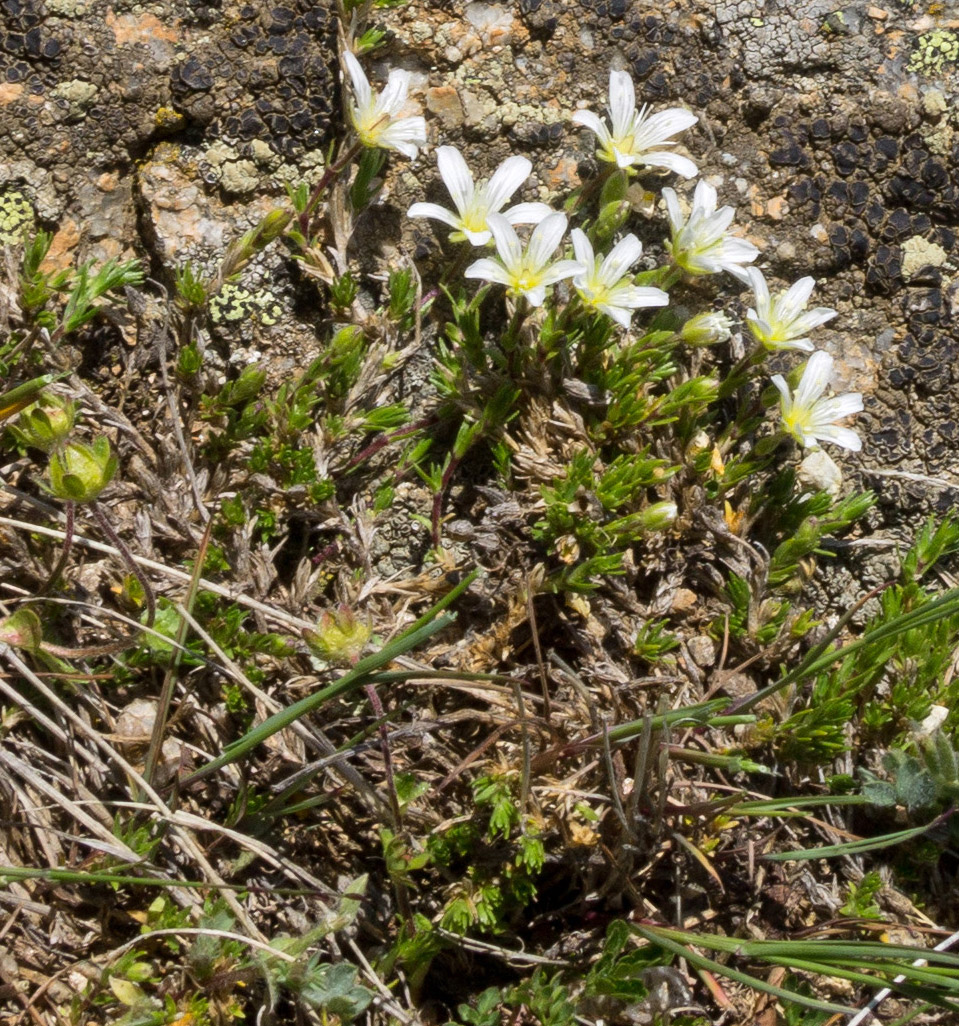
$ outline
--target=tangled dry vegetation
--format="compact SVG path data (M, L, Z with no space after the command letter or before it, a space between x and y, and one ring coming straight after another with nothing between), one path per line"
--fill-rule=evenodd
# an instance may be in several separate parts
M0 331L3 435L0 504L0 819L0 1004L9 1023L450 1022L806 1024L837 1023L887 985L883 1016L946 1023L959 1007L959 957L932 951L954 926L954 804L959 785L954 654L959 633L959 594L941 587L959 538L956 522L928 523L892 574L848 609L818 608L807 586L828 556L855 567L872 500L808 466L768 412L779 398L763 376L766 357L714 316L714 297L741 324L745 305L700 284L661 248L665 222L650 194L628 195L626 172L599 173L597 188L566 199L598 248L628 227L641 235L651 260L636 273L637 288L669 290L669 308L639 313L631 331L593 309L587 285L559 286L543 306L456 278L422 281L412 264L384 270L347 245L359 222L372 217L388 144L355 121L327 175L233 243L213 273L186 264L164 288L133 263L49 271L42 231L6 247ZM231 365L209 307L266 247L284 247L319 318L316 357L291 381ZM349 45L360 55L382 38L353 21Z

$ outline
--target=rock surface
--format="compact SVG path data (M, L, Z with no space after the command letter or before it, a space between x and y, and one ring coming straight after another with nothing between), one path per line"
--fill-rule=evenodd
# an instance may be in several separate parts
M738 211L738 223L761 248L765 275L784 284L806 273L817 277L816 301L841 312L821 333L821 342L837 359L837 387L866 392L864 479L881 493L881 509L942 510L954 505L959 427L959 341L954 321L959 298L959 19L936 2L889 0L883 5L696 0L541 0L460 4L414 1L381 13L389 42L367 62L376 79L398 65L413 72L413 96L425 109L433 142L461 145L480 175L514 151L529 155L535 171L523 198L558 202L593 161L591 137L569 124L576 108L602 109L610 66L630 71L641 99L656 107L684 104L701 117L684 142L705 176ZM284 197L284 183L317 175L340 108L333 14L328 3L286 0L280 5L176 2L148 4L91 0L3 0L0 56L0 229L12 233L27 218L56 231L51 259L58 262L135 254L147 257L155 277L166 281L187 258L211 268L230 240ZM444 199L431 156L392 163L375 230L359 234L382 264L398 251L439 254L439 238L426 222L409 223L402 214L415 199ZM237 329L269 347L272 325L281 316L296 322L288 270L276 254L250 268L239 300L270 308L264 318L234 317ZM659 216L633 225L653 257L664 230ZM740 311L747 298L729 289L728 304Z

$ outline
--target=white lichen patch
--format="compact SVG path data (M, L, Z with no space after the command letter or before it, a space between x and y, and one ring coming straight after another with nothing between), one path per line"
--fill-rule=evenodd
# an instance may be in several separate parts
M210 318L213 323L220 326L233 325L252 320L264 326L271 326L277 323L282 313L282 308L278 301L266 289L252 290L228 281L210 303Z
M89 105L97 94L98 88L94 83L81 79L76 79L63 82L56 86L52 93L54 97L65 99L73 106L82 109Z
M946 262L948 255L943 247L916 234L902 243L902 274L907 281L920 269L927 266L940 267Z

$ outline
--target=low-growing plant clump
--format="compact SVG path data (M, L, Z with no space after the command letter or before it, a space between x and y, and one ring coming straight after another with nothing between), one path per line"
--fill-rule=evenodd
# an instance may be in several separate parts
M14 1022L164 1024L248 1022L567 1023L867 1022L869 1002L930 1023L959 1010L959 985L945 894L956 825L959 592L938 585L959 544L957 521L929 522L900 556L898 570L845 609L827 608L808 585L849 535L866 531L874 497L843 480L843 453L860 451L860 393L832 394L834 362L816 334L838 311L813 306L814 278L773 285L757 266L762 256L682 146L696 113L639 106L629 74L610 70L608 100L571 118L595 151L591 174L573 194L515 203L534 167L524 155L508 156L485 181L449 142L433 151L448 205L422 199L407 214L420 231L438 230L431 260L382 268L351 242L375 220L391 154L415 159L427 144L426 121L410 107L408 73L394 69L380 90L369 81L363 57L384 44L388 4L342 0L344 126L322 172L229 246L214 273L187 262L162 289L134 260L51 271L49 232L33 232L8 249L0 355L2 443L0 800L3 809L4 1013ZM222 371L210 311L266 249L281 250L318 314L317 355L291 379L277 382L260 366ZM89 375L83 354L125 317L143 318L150 304L163 307L146 356L121 383Z

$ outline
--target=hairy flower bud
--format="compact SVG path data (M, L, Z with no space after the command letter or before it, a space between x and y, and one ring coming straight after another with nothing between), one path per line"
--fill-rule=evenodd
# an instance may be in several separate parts
M52 455L49 467L50 486L52 493L60 499L78 502L94 502L112 479L117 469L117 459L112 453L109 441L105 436L100 436L90 445L74 442Z
M44 392L38 401L21 413L16 424L11 426L11 432L23 445L35 448L49 454L61 447L72 431L75 423L76 408L73 402Z

